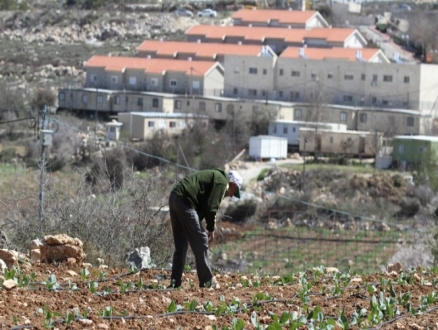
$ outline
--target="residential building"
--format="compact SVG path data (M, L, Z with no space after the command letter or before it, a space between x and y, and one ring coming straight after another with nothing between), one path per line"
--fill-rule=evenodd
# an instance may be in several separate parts
M323 27L329 27L328 23L318 11L303 11L281 10L255 10L241 9L232 15L233 25L236 26L247 26L251 25L254 27L270 27L293 28L305 29Z
M299 150L305 152L312 152L332 154L355 155L365 157L374 157L379 151L383 144L383 133L379 132L359 131L352 131L348 130L344 131L320 129L315 135L315 129L309 128L300 128L300 145Z
M246 44L268 45L274 51L278 54L288 47L302 47L306 45L309 47L330 48L334 47L357 48L361 48L365 47L367 43L365 39L358 30L346 28L317 28L309 30L305 29L264 28L260 27L230 26L195 25L186 31L186 37L188 42L201 42L235 44L241 43Z
M391 137L395 135L418 135L431 134L433 120L433 116L413 110L376 108L372 107L362 107L324 104L317 107L308 103L292 103L292 106L282 106L279 112L282 117L277 118L282 120L306 122L310 125L315 125L315 123L334 124L346 125L347 130L382 132L387 137Z
M179 133L188 126L192 125L196 121L200 121L203 127L208 127L208 117L206 116L178 113L166 113L152 112L148 113L144 112L133 112L125 113L118 113L118 121L123 124L122 127L122 132L127 132L130 138L142 140L151 138L158 132L165 134L177 134Z
M233 44L199 43L174 41L152 40L145 40L137 49L139 57L161 58L200 61L216 61L223 64L225 55L235 55L263 57L276 57L275 52L268 46Z
M94 56L85 63L86 79L85 87L113 90L128 90L158 92L181 94L214 95L219 95L223 89L224 77L224 73L222 65L218 62L204 61L183 61L171 59L158 59L123 57L101 56Z
M282 106L280 102L274 102L267 104L263 101L259 100L246 100L212 96L182 95L163 93L111 90L106 90L86 88L70 89L72 88L60 88L58 91L58 99L59 109L69 110L74 112L89 113L93 115L97 112L115 113L128 112L151 112L174 113L193 113L207 116L212 120L233 120L240 121L242 118L250 116L258 111L271 111L278 114L279 118L288 118L293 115L288 107Z
M420 64L373 63L337 60L316 60L301 58L288 58L280 57L276 59L244 56L227 55L224 62L225 74L224 96L239 98L255 98L291 102L310 103L314 106L321 104L331 104L346 105L354 107L363 107L416 110L428 115L436 116L438 95L438 65ZM263 68L269 68L268 74L263 75Z
M96 112L112 112L116 113L123 112L157 112L172 113L174 108L174 99L179 95L160 93L133 91L113 90L82 88L73 89L69 88L60 88L58 91L58 103L59 109L64 109L79 112L89 112L93 114Z
M381 49L371 48L363 48L359 49L335 47L327 49L303 47L288 47L281 53L280 57L283 58L307 59L316 60L344 60L356 62L385 63L390 63L390 61Z
M415 164L421 162L426 153L431 152L438 153L438 137L434 136L428 136L420 135L418 136L395 136L393 140L393 151L392 156L393 160L401 165Z
M278 136L276 137L286 138L289 146L299 146L299 141L300 137L299 133L301 128L313 128L316 132L322 129L331 130L340 130L347 131L347 125L343 124L334 123L316 122L298 121L284 120L275 120L269 122L268 134L271 136Z

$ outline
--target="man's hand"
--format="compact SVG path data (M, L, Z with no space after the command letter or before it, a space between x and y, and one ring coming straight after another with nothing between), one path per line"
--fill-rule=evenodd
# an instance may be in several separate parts
M208 237L209 243L213 241L214 239L214 231L212 232L208 232Z

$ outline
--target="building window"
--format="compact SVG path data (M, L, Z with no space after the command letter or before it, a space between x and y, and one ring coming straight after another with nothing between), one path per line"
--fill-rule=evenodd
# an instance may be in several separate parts
M200 88L200 82L198 81L193 81L192 84L192 88L195 90L199 90Z
M354 76L350 74L345 74L344 76L344 80L353 80L354 78Z
M176 121L170 121L169 123L169 127L172 128L176 128Z
M110 127L110 131L111 133L115 133L116 131L115 127Z
M361 80L364 81L366 80L366 75L365 74L361 74Z
M294 119L298 119L302 118L302 109L295 109L294 112Z
M365 113L361 113L360 116L360 122L362 123L366 123L367 121L367 114Z
M97 76L98 75L92 74L90 76L90 81L93 82L97 82Z
M60 92L59 95L59 100L61 101L65 101L65 92Z
M283 127L283 134L288 134L288 128L287 127Z
M157 108L159 107L159 99L157 98L153 98L152 101L152 107Z
M353 102L353 96L349 95L344 95L343 97L343 101L346 102Z
M238 94L238 88L233 88L233 94L236 95Z
M222 112L222 103L216 103L215 106L215 111L218 112Z
M273 133L277 133L277 127L275 124L273 127Z
M148 121L148 127L150 128L154 128L155 126L155 122L153 121Z
M291 74L292 77L300 77L300 71L292 71Z
M234 105L232 104L228 104L227 107L227 113L230 114L234 114Z
M391 103L387 100L382 100L382 105L385 106L389 106L390 104Z
M190 101L187 101L186 104L188 106L190 106Z
M250 66L249 70L249 74L257 74L257 68L251 68Z
M103 96L102 95L98 95L97 98L97 102L98 104L102 104L103 102Z
M120 96L115 96L114 99L114 103L115 105L119 105L120 103Z
M399 154L403 154L404 152L404 144L403 146L402 144L398 146L398 152Z
M283 95L283 91L279 91L279 97L281 97L282 99Z
M255 89L249 89L248 92L249 95L252 96L257 96L257 90Z
M267 96L267 92L264 90L262 90L262 96L265 97Z
M82 102L87 103L88 101L88 95L87 94L83 94L82 97Z
M118 81L118 77L116 76L111 76L111 83L117 83Z
M139 106L143 106L143 98L138 98L137 101L137 105Z
M266 75L267 73L267 69L263 69L263 75Z
M410 81L410 77L408 76L404 76L404 83L408 84Z
M129 85L136 85L137 78L135 77L129 77Z
M176 87L177 85L177 80L175 79L171 79L170 82L170 87Z
M284 75L284 70L283 69L279 69L279 75L282 76Z
M311 73L311 79L316 79L317 78L317 74L315 73Z
M333 143L334 141L333 137L331 135L329 139L330 143Z
M333 79L333 73L328 73L327 75L327 79Z
M300 95L300 94L299 92L291 91L290 96L291 94L291 99L295 100L299 99Z
M158 78L151 78L150 83L151 81L151 86L158 86Z
M206 111L206 103L202 101L203 102L199 102L199 110L202 111Z
M181 100L175 100L174 105L174 109L181 109Z
M407 117L407 126L409 127L413 127L414 125L414 117Z
M347 113L345 112L341 112L340 117L340 121L343 122L347 122Z
M377 98L376 97L372 97L372 103L373 105L377 103Z
M390 75L384 75L383 77L383 81L386 82L392 82L392 76Z

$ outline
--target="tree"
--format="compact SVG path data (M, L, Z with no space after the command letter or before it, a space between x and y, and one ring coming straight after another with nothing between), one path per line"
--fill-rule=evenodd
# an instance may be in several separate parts
M425 184L429 185L432 190L436 192L438 191L438 173L437 169L438 159L438 155L436 151L432 149L427 151L422 154L415 167L416 169L416 174L414 178L417 184Z
M426 55L430 49L436 49L438 46L438 37L436 33L438 29L438 22L435 16L430 15L426 15L421 11L417 15L413 17L410 23L409 33L410 39L413 43L421 47L421 51L422 59L424 60L426 59Z
M46 106L53 106L55 103L56 97L54 93L50 90L46 89L38 89L32 99L31 104L32 108L38 110L43 110L45 105Z

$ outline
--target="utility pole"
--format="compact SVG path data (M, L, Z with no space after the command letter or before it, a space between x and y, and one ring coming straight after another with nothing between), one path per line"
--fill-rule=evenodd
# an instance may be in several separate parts
M95 116L95 143L96 147L98 143L97 134L97 125L98 107L99 98L98 89L98 83L96 80L96 99Z
M42 144L41 152L40 167L41 172L40 177L39 203L39 217L40 223L41 225L44 220L43 206L44 202L44 185L45 163L45 147L44 136L45 135L41 136L40 137ZM46 107L45 105L42 114L42 119L41 130L44 131L45 129L45 123L47 111Z
M193 67L191 67L190 70L190 96L194 95L193 94Z

